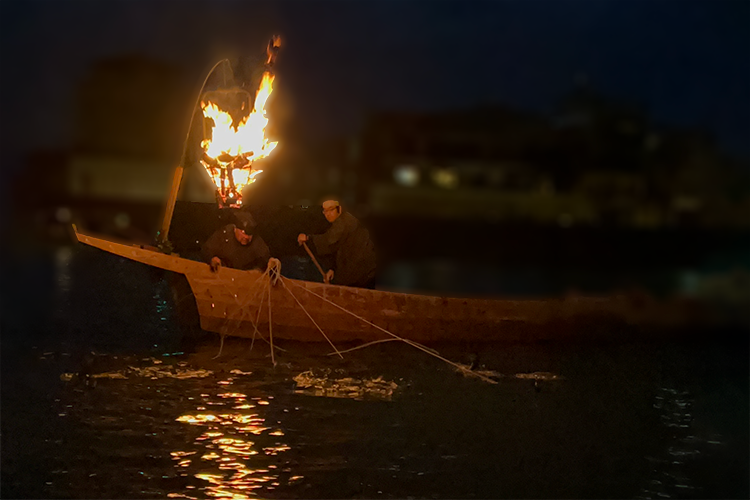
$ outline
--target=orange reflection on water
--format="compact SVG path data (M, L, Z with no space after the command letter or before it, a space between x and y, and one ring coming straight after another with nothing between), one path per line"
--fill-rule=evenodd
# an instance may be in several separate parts
M177 452L171 452L171 456L174 457L178 457L176 458L193 455L197 453L196 451L188 452L179 451Z
M266 455L276 455L280 452L286 451L290 449L292 449L286 445L279 445L281 446L271 447L267 447L263 448L264 453L266 453Z
M237 405L231 413L211 413L203 410L199 413L182 415L175 419L179 422L204 428L204 432L193 441L198 451L180 451L172 452L176 467L208 483L203 492L205 496L219 498L243 499L257 497L258 493L253 491L262 488L272 490L280 484L279 474L288 474L287 469L281 472L277 466L268 464L269 458L291 449L288 445L275 441L285 433L276 427L270 432L271 428L264 425L267 420L256 413L237 411L254 409L256 403L265 409L271 402L254 398L254 404L245 403L247 396L241 393L218 393L216 397L224 400L231 399L243 404ZM203 404L209 405L217 403L208 400L209 395L203 395L206 400ZM186 457L197 453L201 460L193 460ZM249 435L260 436L251 440L244 439ZM174 498L181 498L182 493L175 493Z
M219 420L217 416L210 414L198 414L196 415L184 415L177 418L177 421L189 423L194 424L200 423L217 421Z
M236 393L224 393L222 394L218 394L218 397L225 398L239 398L243 399L246 398L246 394Z

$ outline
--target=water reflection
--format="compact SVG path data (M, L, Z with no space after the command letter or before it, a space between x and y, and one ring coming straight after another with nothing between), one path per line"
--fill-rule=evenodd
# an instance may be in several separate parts
M207 393L200 394L204 402L196 407L196 412L179 416L176 421L201 428L202 432L193 442L195 449L183 450L171 452L176 467L184 477L191 474L196 478L208 483L204 493L210 497L241 499L255 497L254 491L262 488L266 491L272 491L281 484L281 474L288 475L288 469L280 470L276 457L291 449L289 445L279 440L284 434L283 430L270 424L265 413L275 410L272 406L273 399L250 398L242 392L223 392L226 386L234 384L232 379L216 382L222 391L213 396ZM232 412L214 412L205 410L212 406L231 406ZM287 482L298 481L301 476L288 477Z
M68 310L70 309L71 297L72 278L71 267L73 255L73 250L69 247L60 247L55 251L54 258L54 273L55 277L54 296L55 307L54 317L57 319L63 318Z
M135 366L129 366L124 369L110 372L106 372L91 374L87 376L92 379L114 379L147 378L153 380L169 378L170 379L182 379L205 378L213 374L212 371L204 369L194 369L187 367L187 363L182 362L172 365L163 365L161 360L150 358L150 361L156 366L147 366L143 367ZM75 379L80 374L72 373L61 373L60 379L67 382Z
M70 266L73 255L73 250L69 247L59 247L55 253L54 259L55 263L55 272L57 284L56 288L62 297L67 296L71 289L71 271Z
M664 453L656 457L647 457L651 465L652 478L647 485L641 492L640 498L677 498L684 497L688 491L697 490L690 478L690 462L698 458L701 453L698 447L705 443L710 444L722 444L715 440L707 440L696 436L693 427L692 408L694 404L694 399L688 391L679 391L670 387L660 387L655 397L653 408L658 411L661 423L667 430L670 437L669 444Z
M274 496L318 498L373 498L379 490L389 497L488 498L500 496L524 498L639 496L650 498L680 497L747 498L747 362L746 349L667 346L657 356L651 344L642 348L592 349L560 346L487 349L480 359L504 382L493 387L455 376L446 369L420 370L422 358L405 351L362 351L351 365L357 372L333 372L332 381L346 387L346 378L388 373L400 387L390 404L355 403L330 396L350 397L358 391L326 391L326 381L318 380L320 388L295 386L290 377L320 363L317 359L272 371L237 357L238 370L224 358L212 362L216 341L185 365L172 354L147 363L141 354L126 357L96 355L90 376L98 385L76 383L82 364L61 353L67 350L146 352L162 332L150 274L106 256L87 252L85 265L68 265L65 251L57 260L60 297L69 294L57 307L61 329L50 329L50 338L22 339L30 330L14 327L22 321L40 325L35 312L48 306L36 304L33 314L16 313L4 360L10 397L3 397L3 459L3 497L14 498L198 498ZM36 301L43 300L44 281L33 275L23 276ZM549 380L560 390L534 392L528 385ZM686 381L653 392L664 377ZM292 389L319 394L325 398L294 395ZM563 373L569 380L557 383L553 374Z

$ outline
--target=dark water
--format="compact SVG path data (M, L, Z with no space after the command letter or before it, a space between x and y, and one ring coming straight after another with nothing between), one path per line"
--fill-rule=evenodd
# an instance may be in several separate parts
M506 498L747 498L750 493L749 381L747 331L712 342L715 332L706 332L706 343L688 344L435 346L443 356L493 372L497 385L459 375L451 366L410 347L392 342L345 354L343 360L328 356L326 347L283 342L273 368L265 342L228 341L218 359L219 340L211 335L195 344L185 339L174 318L174 297L161 273L91 249L77 248L48 259L41 255L11 262L4 270L2 329L2 497L67 498Z

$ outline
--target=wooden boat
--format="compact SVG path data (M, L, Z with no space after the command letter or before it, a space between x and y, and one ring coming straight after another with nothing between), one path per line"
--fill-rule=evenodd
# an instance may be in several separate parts
M522 342L580 339L620 340L616 332L645 332L652 326L662 332L679 327L717 324L721 320L708 309L692 301L659 302L618 297L594 297L540 300L494 300L463 298L451 298L355 288L283 278L270 285L269 276L259 271L245 271L227 268L212 272L207 264L167 254L141 246L117 242L76 231L76 238L80 242L123 257L185 276L195 297L202 329L224 335L252 338L256 334L255 323L263 336L268 337L270 303L273 338L303 341L326 341L320 330L333 342L372 341L391 338L391 334L422 343L450 341L473 342L495 341ZM636 329L618 328L635 325Z
M612 339L616 332L633 332L617 326L638 326L640 332L654 326L663 334L670 327L722 324L725 318L693 301L677 300L662 303L647 299L635 300L625 297L551 299L547 300L491 300L441 297L361 289L282 278L271 281L268 275L258 271L244 271L226 268L213 273L207 264L165 253L171 246L167 237L187 155L192 119L191 112L182 158L176 170L157 241L164 251L110 240L74 231L78 241L123 257L185 276L195 298L202 329L224 335L252 337L259 331L264 333L272 329L274 337L304 341L325 341L327 337L331 342L384 340L396 336L422 343L449 341L533 341L578 338ZM201 87L193 110L197 109L206 82L213 71L226 60L222 60L212 68Z

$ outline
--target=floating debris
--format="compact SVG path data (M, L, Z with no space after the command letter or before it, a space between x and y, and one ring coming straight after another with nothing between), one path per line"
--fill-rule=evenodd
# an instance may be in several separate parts
M99 378L120 379L127 379L127 376L126 376L120 372L109 372L105 373L95 374L91 375L92 378Z
M540 381L545 381L564 380L564 377L548 372L534 372L530 373L517 373L514 378L520 379Z
M138 367L130 366L124 370L94 374L88 376L93 379L127 379L133 377L140 377L153 379L170 378L180 379L203 378L213 375L213 371L202 369L189 369L167 365L165 366L155 366L142 368ZM79 375L75 373L61 373L60 379L65 382L71 381Z
M557 381L564 380L564 377L550 372L533 372L529 373L518 373L509 377L512 378L526 380L532 380L536 383L543 381ZM473 369L474 372L489 378L497 379L507 377L507 376L496 371L485 369ZM456 368L457 372L467 376L466 372ZM470 365L459 364L466 369L471 369Z
M461 374L466 377L470 375L466 370L470 370L477 374L490 378L501 378L505 376L498 372L492 370L482 369L475 369L469 364L455 363L459 366L465 369L463 370L455 367L455 371Z
M329 370L321 376L316 376L311 370L296 375L293 379L297 385L296 393L321 397L344 398L359 400L368 399L392 400L393 395L398 386L395 382L385 380L381 377L373 379L360 379L348 377L338 379L329 377Z
M244 375L250 375L253 373L251 372L244 372L238 369L234 369L230 371L231 374Z
M129 366L130 371L138 376L152 378L175 378L179 379L198 378L204 378L213 374L213 371L202 369L191 370L191 369L176 368L172 366L158 367L149 367L141 368Z

